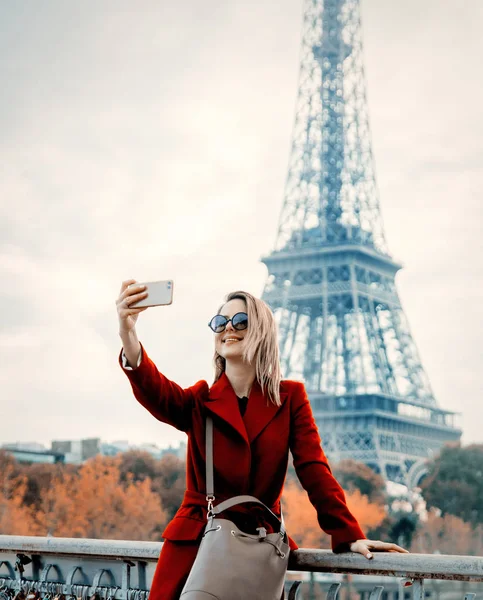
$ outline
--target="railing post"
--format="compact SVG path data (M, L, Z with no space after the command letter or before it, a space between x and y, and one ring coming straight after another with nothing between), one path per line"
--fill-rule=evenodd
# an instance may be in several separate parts
M146 578L146 567L147 563L141 560L140 560L138 561L137 562L137 568L138 584L141 589L146 589L147 585Z
M402 579L399 583L397 595L398 600L404 600L405 592L405 585L404 587L403 582Z
M380 600L382 594L384 590L384 586L375 586L371 592L369 598L369 600Z
M124 561L122 568L122 578L121 587L125 596L126 600L127 600L128 592L131 586L131 567L136 565L131 561Z
M328 590L326 600L336 600L338 595L339 590L342 584L338 583L333 583Z
M412 600L424 600L425 596L424 587L424 579L421 579L415 578L412 584L411 588L412 596Z
M313 571L310 572L309 585L309 600L315 600L315 576Z

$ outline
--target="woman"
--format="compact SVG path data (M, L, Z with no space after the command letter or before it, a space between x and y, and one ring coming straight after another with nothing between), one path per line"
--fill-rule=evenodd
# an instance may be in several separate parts
M131 304L148 297L144 287L131 280L123 282L117 304L122 346L120 362L131 384L135 397L154 417L188 434L187 468L187 489L180 508L163 533L164 542L151 588L150 600L173 600L178 599L196 555L206 521L207 510L205 476L205 416L211 413L214 423L215 504L236 495L247 494L255 496L280 516L280 499L287 470L289 449L292 454L296 473L316 510L320 527L332 536L333 552L353 551L371 559L371 550L407 552L395 544L368 540L346 505L344 493L332 474L323 450L304 385L294 381L281 381L276 324L271 311L265 303L244 292L229 293L224 304L209 323L215 334L215 382L211 387L203 380L184 390L160 373L138 340L135 328L138 315L147 308L133 308ZM226 515L244 530L254 531L261 526L273 531L263 512L254 505L244 505ZM289 538L291 550L298 548Z

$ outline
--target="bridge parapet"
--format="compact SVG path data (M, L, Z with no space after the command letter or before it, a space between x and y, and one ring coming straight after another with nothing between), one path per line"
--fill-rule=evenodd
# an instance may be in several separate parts
M42 598L61 599L62 593L67 599L145 600L148 595L157 559L163 543L155 542L120 541L68 538L11 536L0 535L0 600L7 600L23 590L26 600L36 600ZM294 573L327 573L336 579L338 574L352 574L362 580L367 579L368 586L358 586L361 597L365 600L379 600L383 597L401 598L402 585L410 585L410 597L414 600L425 600L424 580L483 582L483 557L440 555L376 553L373 560L369 561L360 555L350 553L337 555L327 550L301 549L292 554L289 569L289 577ZM296 583L287 581L288 599L302 599L301 591ZM334 580L328 589L327 600L336 600L341 583ZM385 591L382 585L373 585L376 576L398 578L397 585L390 579ZM475 593L464 593L465 600L473 600ZM22 592L16 600L24 600Z

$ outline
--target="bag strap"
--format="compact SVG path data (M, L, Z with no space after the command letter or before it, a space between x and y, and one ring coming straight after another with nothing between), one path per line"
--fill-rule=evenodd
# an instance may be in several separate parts
M216 506L213 506L212 503L215 498L214 493L214 480L213 457L213 421L211 416L207 416L206 421L206 486L207 500L209 504L209 510L212 514L217 515L230 508L239 504L248 503L257 503L264 507L277 522L280 526L280 534L283 538L286 533L282 515L282 521L277 517L274 512L256 497L248 495L241 495L233 497L222 502Z
M211 416L207 416L206 421L206 487L207 499L211 496L214 500L214 485L213 462L213 421Z

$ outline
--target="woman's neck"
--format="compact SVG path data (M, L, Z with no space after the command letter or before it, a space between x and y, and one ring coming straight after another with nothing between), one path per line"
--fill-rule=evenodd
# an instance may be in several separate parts
M253 383L255 379L255 366L242 362L237 362L227 361L225 367L225 373L235 393L239 397L244 397L249 395Z

